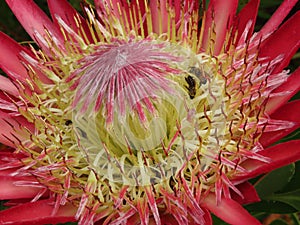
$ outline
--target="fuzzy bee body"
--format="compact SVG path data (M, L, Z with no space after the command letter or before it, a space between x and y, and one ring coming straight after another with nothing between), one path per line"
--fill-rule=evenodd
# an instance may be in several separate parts
M72 124L72 121L71 120L67 120L65 123L66 126L68 126Z
M201 84L205 85L207 82L206 74L204 70L197 67L192 66L194 67L190 67L189 72L193 74L198 78L199 78L200 81L200 85Z
M193 99L195 97L196 93L196 83L195 79L191 76L190 75L186 77L185 76L186 83L187 81L187 86L184 86L187 88L190 98Z
M185 77L185 80L187 84L185 86L191 99L195 98L195 97L197 93L197 89L198 89L202 86L200 85L205 85L207 82L207 74L204 70L204 69L198 67L192 66L193 67L189 67L188 73L189 75Z

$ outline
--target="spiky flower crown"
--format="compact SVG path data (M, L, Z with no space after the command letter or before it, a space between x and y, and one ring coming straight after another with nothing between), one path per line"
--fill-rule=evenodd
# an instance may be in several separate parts
M256 153L262 149L259 139L263 132L291 127L292 123L269 119L264 106L272 91L287 79L287 72L272 74L273 68L281 61L281 56L270 62L257 56L261 39L254 37L246 43L251 20L237 43L235 30L228 30L220 55L213 54L221 46L215 45L217 27L213 24L208 33L203 33L204 26L198 27L199 21L205 18L199 12L199 6L193 1L184 1L181 5L159 4L155 1L134 1L128 4L100 3L97 15L91 6L84 7L89 23L83 23L81 16L74 16L72 25L58 15L55 20L60 26L60 34L54 34L46 29L44 34L36 32L34 37L43 50L37 50L33 47L27 52L22 52L22 60L28 72L28 78L14 82L20 91L20 99L10 98L19 112L31 124L22 128L22 139L11 140L17 147L18 151L26 156L22 161L23 167L17 171L18 175L33 175L38 179L29 184L45 187L35 199L42 197L48 189L56 199L57 207L69 202L78 208L76 216L83 224L106 217L105 221L114 224L131 217L137 212L144 223L151 214L158 225L164 211L171 213L182 224L191 219L204 222L204 212L198 203L211 192L215 193L217 201L221 201L221 196L230 197L231 190L242 195L230 178L248 172L240 164L250 158L266 162L270 160Z

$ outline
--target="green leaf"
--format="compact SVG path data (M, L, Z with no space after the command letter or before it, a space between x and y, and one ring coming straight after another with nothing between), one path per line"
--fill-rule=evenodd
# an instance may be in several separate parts
M296 211L300 211L300 162L286 166L273 171L262 177L256 182L255 187L259 196L263 200L261 203L254 206L259 208L263 211L273 213L291 213Z
M269 196L276 192L277 192L284 188L291 180L295 172L295 164L290 164L290 165L277 169L267 174L260 179L259 179L255 185L255 188L257 192L261 199L264 199Z
M282 193L289 192L295 190L300 189L300 161L299 161L295 163L295 172L292 178L289 183L285 186L283 190L279 191Z
M268 197L269 200L273 200L282 202L287 204L293 207L299 211L300 211L300 189L289 192L280 194L276 194L269 196Z
M4 205L6 201L0 201L0 210L3 210L7 208L5 205L4 207Z
M245 208L252 214L259 212L264 212L272 214L285 214L294 213L298 211L297 209L288 204L282 202L276 201L272 201L262 200L262 201L257 203L246 205Z
M272 221L270 225L289 225L287 222L281 219L273 221Z
M271 0L262 0L260 4L260 7L263 9L272 7L276 7L277 8L282 2L282 0L275 0L269 1Z
M270 18L271 14L267 13L269 12L259 11L258 14L259 17L266 20Z
M212 213L211 217L212 215L213 223L215 225L228 225L228 224L220 219L214 215Z
M213 221L213 225L229 225L229 224L225 222L213 214L211 214ZM252 217L253 216L259 220L261 220L267 216L265 213L261 212L255 212L257 213L252 213Z
M299 213L295 213L291 215L294 225L300 225L300 218L298 214Z
M69 0L69 2L72 6L72 7L76 9L76 10L81 12L82 10L81 5L81 1L75 0ZM90 1L87 2L90 3Z

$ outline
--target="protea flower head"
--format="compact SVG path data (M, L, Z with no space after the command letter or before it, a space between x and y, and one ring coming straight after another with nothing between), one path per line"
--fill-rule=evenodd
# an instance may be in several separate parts
M32 0L5 0L36 45L20 45L4 34L0 34L0 64L7 77L1 76L0 111L1 135L0 140L7 147L2 147L0 154L0 200L7 200L8 209L0 212L0 224L45 224L77 221L81 224L212 224L211 212L230 224L261 224L243 208L241 204L259 201L256 191L247 180L261 174L298 160L300 156L299 141L292 141L268 147L300 126L299 111L300 101L287 102L299 89L299 68L291 74L285 68L299 47L300 17L299 12L283 23L282 22L297 1L285 0L268 22L259 32L253 33L259 4L259 0L252 0L236 15L238 1L211 0L207 8L198 1L132 0L95 0L93 5L83 4L85 18L75 11L66 0L48 0L52 20L47 17Z

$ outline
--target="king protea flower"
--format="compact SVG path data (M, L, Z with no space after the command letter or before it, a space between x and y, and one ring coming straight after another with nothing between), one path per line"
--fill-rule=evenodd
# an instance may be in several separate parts
M7 77L1 76L0 108L1 142L7 147L2 147L0 154L0 200L6 200L9 208L0 212L0 224L44 224L77 221L81 224L212 224L211 212L229 224L261 224L258 220L250 215L241 205L260 200L249 179L296 161L300 158L300 141L291 141L275 145L271 145L300 126L299 101L287 102L300 89L299 68L291 74L285 68L300 46L300 12L282 23L297 0L285 0L266 25L258 33L253 31L260 0L252 0L236 15L238 0L211 0L207 8L198 1L132 0L95 0L94 6L84 4L85 19L76 12L66 0L48 0L52 20L47 17L32 0L5 0L36 44L23 46L0 32L0 64Z

